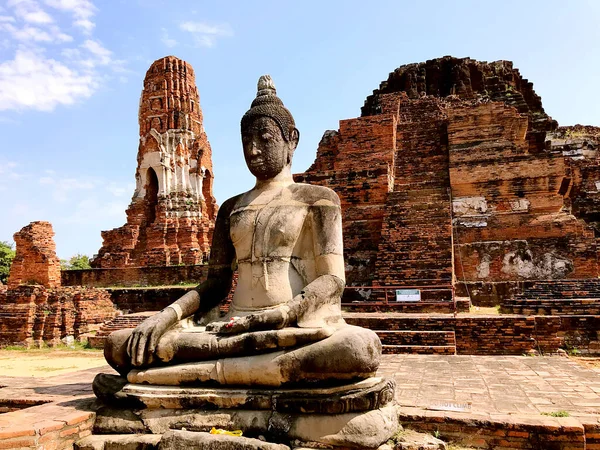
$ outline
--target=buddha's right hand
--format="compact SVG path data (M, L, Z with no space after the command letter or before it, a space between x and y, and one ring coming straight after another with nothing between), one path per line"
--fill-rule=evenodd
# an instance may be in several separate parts
M165 308L164 310L148 318L135 328L130 337L127 346L127 352L131 359L132 365L137 367L152 363L154 357L154 353L159 340L170 327L176 323L178 319L177 314L172 308Z

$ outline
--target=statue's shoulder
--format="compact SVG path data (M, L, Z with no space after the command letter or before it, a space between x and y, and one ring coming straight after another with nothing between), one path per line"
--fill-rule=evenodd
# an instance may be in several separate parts
M225 217L229 217L231 213L236 207L236 206L243 195L244 194L239 194L226 200L219 208L219 214L223 215Z
M304 202L307 204L312 206L332 204L340 207L340 200L338 195L331 189L327 187L316 185L300 183L296 183L292 185L296 199Z

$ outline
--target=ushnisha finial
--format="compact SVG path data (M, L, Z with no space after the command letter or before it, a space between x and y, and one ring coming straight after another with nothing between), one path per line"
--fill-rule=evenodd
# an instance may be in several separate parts
M259 78L257 85L257 94L251 105L251 107L243 116L241 122L242 133L256 117L264 116L273 119L279 126L286 141L290 140L292 131L295 130L295 122L290 112L286 109L281 100L277 95L274 83L270 75L264 75Z
M273 81L270 75L262 75L259 79L257 85L257 96L266 95L276 95L276 89Z

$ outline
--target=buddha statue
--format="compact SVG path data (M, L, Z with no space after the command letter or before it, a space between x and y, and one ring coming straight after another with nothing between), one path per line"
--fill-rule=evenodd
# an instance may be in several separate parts
M96 412L93 441L126 438L134 442L161 439L158 448L315 449L349 450L377 449L394 435L400 427L394 397L395 381L376 376L382 346L375 332L346 324L342 318L340 300L345 283L340 201L336 193L325 187L294 183L291 173L291 161L300 137L291 114L283 105L269 76L259 79L257 96L240 122L245 162L257 181L251 190L226 201L218 211L206 281L135 328L112 332L105 345L105 358L120 375L97 374L92 387L101 404ZM243 432L243 436L223 443L211 434L213 427ZM228 296L237 266L238 282L227 314L220 319L218 309Z
M108 337L105 347L106 359L129 383L172 386L208 383L226 385L275 387L329 380L358 380L372 377L378 369L382 343L373 331L345 324L341 314L340 299L345 283L340 201L336 194L327 187L294 183L291 172L292 157L300 138L293 117L280 100L270 76L259 78L257 95L240 122L245 162L257 181L253 188L224 202L217 215L206 281L160 312L148 318L136 328L114 332ZM221 319L215 313L228 295L236 266L238 271L238 281L228 313Z

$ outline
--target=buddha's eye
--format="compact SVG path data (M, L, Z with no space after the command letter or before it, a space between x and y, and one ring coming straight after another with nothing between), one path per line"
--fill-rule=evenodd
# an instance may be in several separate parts
M267 133L263 133L261 137L262 137L263 140L268 141L272 140L273 139L273 135L271 133L265 132Z

